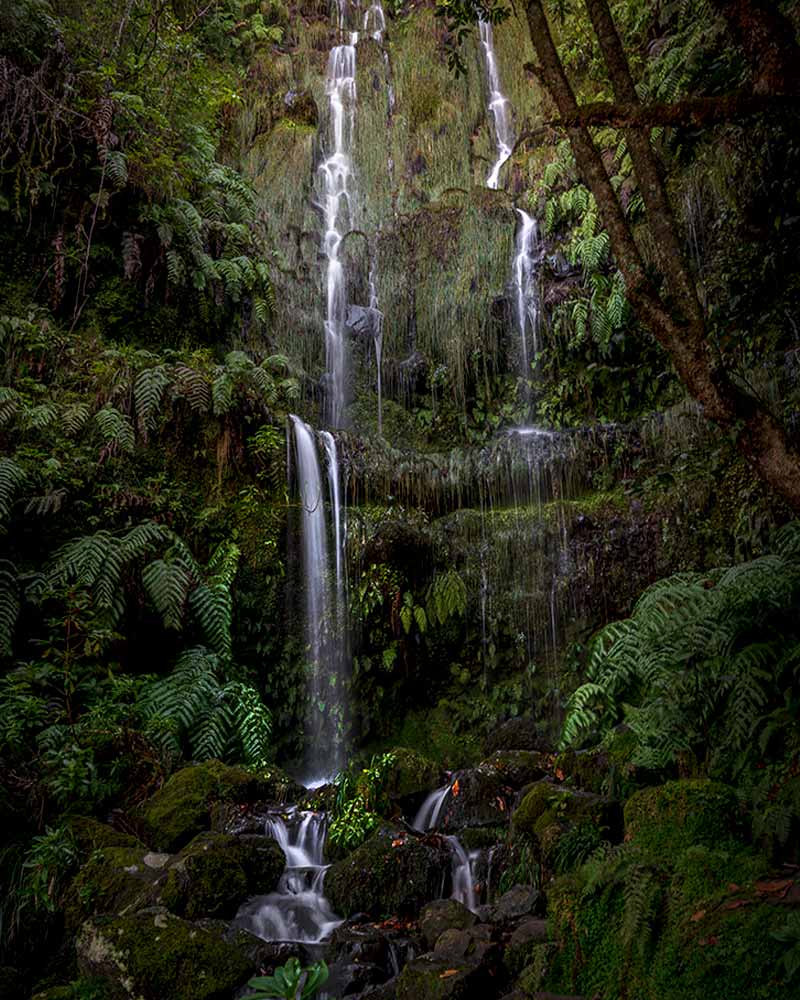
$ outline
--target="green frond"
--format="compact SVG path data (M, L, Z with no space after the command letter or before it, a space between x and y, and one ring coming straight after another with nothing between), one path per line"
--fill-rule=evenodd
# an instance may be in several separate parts
M2 457L0 461L0 531L5 531L4 522L9 518L13 504L20 487L27 477L25 471L17 462L10 458Z

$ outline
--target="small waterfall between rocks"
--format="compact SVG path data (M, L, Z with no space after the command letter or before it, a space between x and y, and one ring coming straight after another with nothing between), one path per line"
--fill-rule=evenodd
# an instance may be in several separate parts
M284 812L267 815L265 833L277 841L286 856L286 867L275 892L251 898L240 909L235 919L236 925L267 941L291 942L313 945L323 943L342 922L331 908L323 893L324 878L327 867L323 861L326 835L326 818L323 813L299 811L292 807Z
M474 912L477 906L473 867L478 852L467 852L456 835L446 835L445 839L451 852L451 877L452 887L451 898L461 903ZM436 829L445 803L452 793L452 785L448 784L431 792L424 800L417 813L413 822L413 828L421 832L427 832Z

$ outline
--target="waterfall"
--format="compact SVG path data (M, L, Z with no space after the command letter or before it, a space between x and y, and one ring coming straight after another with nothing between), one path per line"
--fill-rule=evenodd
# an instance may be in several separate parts
M494 48L493 29L491 23L481 20L479 24L480 41L486 72L489 95L488 108L493 120L497 157L486 182L487 186L492 189L498 189L500 169L511 155L513 148L513 135L509 102L502 91Z
M350 228L353 208L351 197L352 163L351 159L356 93L356 44L359 33L351 32L349 43L333 47L328 58L326 85L330 116L328 142L334 148L319 166L325 229L322 247L326 262L327 307L325 324L326 370L326 419L331 426L340 426L343 420L346 397L347 362L346 328L347 306L346 276L339 255L342 240ZM339 28L343 30L344 6L339 4Z
M474 883L473 866L476 857L474 853L467 853L458 838L454 834L445 837L451 853L451 874L452 890L451 897L474 911L477 905ZM413 821L413 828L423 833L435 829L438 824L444 804L451 792L451 783L429 793L420 807Z
M347 668L347 619L345 599L343 553L344 522L340 500L338 463L335 442L330 434L323 438L328 460L328 484L333 523L335 588L331 583L325 504L316 438L311 428L294 414L291 419L294 432L300 497L302 509L301 529L305 606L305 629L309 660L307 721L306 726L306 785L319 784L342 767L344 753L342 729L346 720L345 687Z
M342 921L332 910L324 894L324 878L327 868L323 859L326 834L326 820L324 814L312 812L300 812L292 808L283 813L268 815L265 833L273 837L281 847L286 858L286 866L275 892L251 898L238 911L234 923L265 940L318 944L324 942Z
M536 220L523 210L516 208L520 218L515 241L515 252L512 268L512 282L515 318L520 348L520 374L526 385L531 375L530 367L538 351L538 337L540 318L540 300L538 267L543 253Z

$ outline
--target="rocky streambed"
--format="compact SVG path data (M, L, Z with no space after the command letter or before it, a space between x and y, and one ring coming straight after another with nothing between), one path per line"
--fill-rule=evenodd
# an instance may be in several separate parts
M142 806L125 831L90 819L73 820L73 833L85 860L72 885L60 962L86 979L100 980L108 997L151 1000L236 1000L247 996L249 977L271 973L294 955L303 965L324 957L331 975L319 1000L353 997L359 1000L518 1000L598 992L591 985L627 967L639 978L636 996L671 997L649 982L691 975L697 997L714 981L715 947L750 948L756 964L772 929L784 919L775 902L794 912L800 900L800 878L758 879L764 861L749 845L734 791L708 779L660 783L626 765L620 751L555 754L528 743L523 747L497 750L479 764L448 775L413 751L397 749L386 783L390 804L380 824L362 844L348 852L326 842L326 803L333 801L332 789L305 790L276 768L253 774L213 761L183 768ZM36 993L36 1000L56 1000L62 995L52 989ZM622 789L619 800L599 792L612 786ZM524 728L510 727L511 738L522 744ZM639 939L625 937L631 921Z

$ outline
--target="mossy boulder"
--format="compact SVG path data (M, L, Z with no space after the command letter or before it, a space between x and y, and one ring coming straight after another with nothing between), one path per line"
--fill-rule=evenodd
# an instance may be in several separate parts
M498 966L498 947L491 942L489 928L484 925L466 929L449 929L441 934L433 951L407 962L397 981L396 1000L472 1000L495 995L502 980Z
M393 762L387 773L384 788L391 801L400 802L419 799L443 783L444 774L440 766L416 751L408 748L400 747L391 750Z
M388 827L382 827L347 858L333 864L326 874L325 892L334 910L345 917L361 912L375 916L408 914L417 913L422 906L438 896L441 885L442 869L449 864L449 853L422 840Z
M425 906L420 914L419 921L420 931L428 948L433 948L441 934L450 929L466 929L473 926L478 918L466 906L454 899L443 899L434 901Z
M539 859L549 871L563 863L564 858L569 852L564 841L570 835L576 840L574 853L579 860L584 849L576 841L581 840L584 846L595 847L603 840L619 841L622 833L622 809L619 803L601 796L575 790L544 780L535 784L526 791L512 816L514 833L527 837L533 842Z
M647 852L659 857L674 857L691 845L719 846L729 842L741 832L740 808L736 792L729 786L707 779L685 779L668 782L660 786L643 789L635 793L626 803L624 813L626 839L633 840Z
M83 925L76 940L79 967L82 974L101 978L107 983L110 996L117 1000L132 998L139 1000L227 1000L241 986L255 969L251 959L233 944L222 939L218 934L170 914L159 907L133 915L93 918Z
M765 861L742 847L728 851L692 846L678 855L655 857L632 840L604 861L555 880L549 891L549 928L558 947L548 958L544 982L536 985L557 992L577 991L588 996L618 997L624 995L632 1000L782 1000L791 994L782 960L786 947L772 933L799 918L800 879L775 878L753 881Z
M104 847L93 852L71 883L64 912L65 927L73 933L86 918L95 914L119 914L135 911L152 903L155 881L159 874L159 868L145 863L146 851L140 847Z
M145 846L133 835L120 831L109 825L90 817L74 816L68 820L67 825L79 851L83 854L88 854L96 850L101 850L105 848L127 848L145 850Z
M546 776L550 771L550 759L548 755L539 751L521 750L501 750L494 753L481 763L478 767L495 771L501 778L505 786L518 790L527 785L535 782Z
M157 793L141 806L139 816L150 843L159 850L173 852L186 845L194 836L210 827L212 805L218 802L252 803L257 801L284 802L298 797L303 790L279 768L271 767L252 772L212 760L184 768L174 774Z
M498 751L518 750L539 751L547 752L551 745L542 727L530 716L526 716L508 720L494 728L485 741L485 754L490 755Z
M494 763L484 762L475 767L462 770L455 775L450 786L450 791L441 808L437 825L443 832L458 832L468 828L485 827L496 827L507 823L515 790L508 782L508 776L496 767Z
M272 838L257 836L236 837L222 834L204 833L194 838L169 865L157 880L155 901L167 907L172 913L192 919L199 917L233 917L238 907L248 896L260 893L265 894L274 890L285 865L283 851Z

